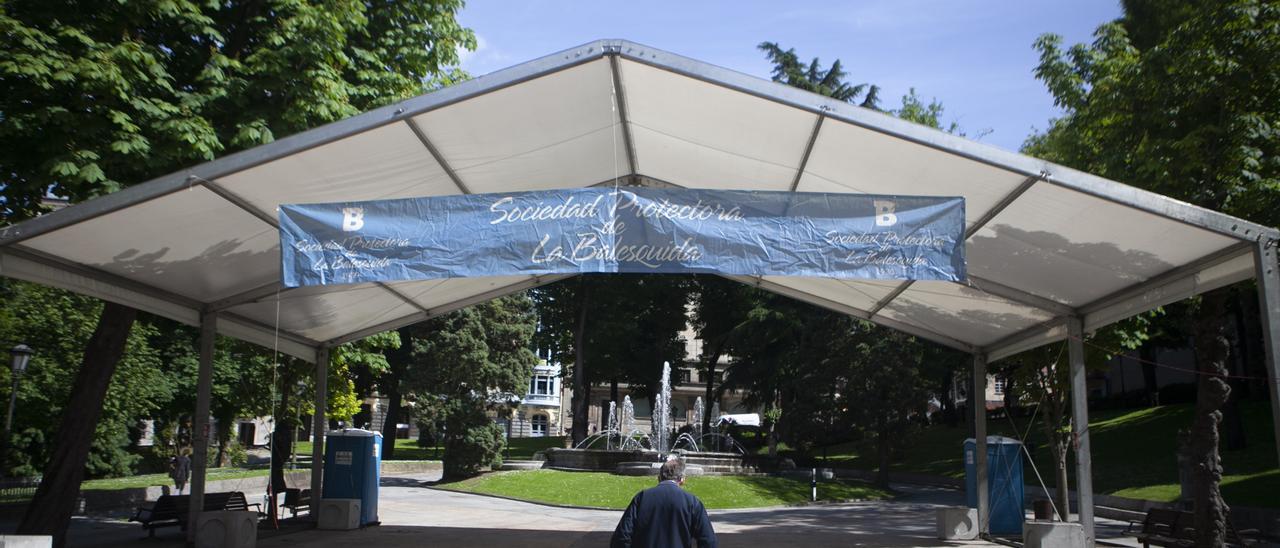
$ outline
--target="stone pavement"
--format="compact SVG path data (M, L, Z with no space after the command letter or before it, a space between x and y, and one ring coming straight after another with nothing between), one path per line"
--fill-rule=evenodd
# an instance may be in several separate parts
M341 547L358 545L386 547L447 546L494 548L504 546L554 547L575 546L606 546L621 511L562 508L424 488L423 483L438 478L438 473L384 478L379 503L380 526L350 532L318 531L297 527L277 533L262 532L257 545L263 548L284 548L298 546ZM992 543L943 541L934 538L934 508L962 504L963 493L949 489L902 484L892 486L904 495L892 501L794 507L711 511L711 518L722 546L761 548L776 546L999 546ZM161 529L156 539L144 539L145 534L138 524L124 522L127 516L108 518L76 518L69 536L69 546L134 546L152 548L182 546L184 537L176 528ZM1116 523L1100 524L1099 537L1117 535Z

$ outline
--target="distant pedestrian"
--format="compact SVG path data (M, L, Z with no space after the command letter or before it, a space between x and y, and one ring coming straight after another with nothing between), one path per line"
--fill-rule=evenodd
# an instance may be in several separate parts
M672 456L659 469L658 485L637 494L624 513L611 539L611 548L650 547L686 547L713 548L717 546L717 539L704 506L698 498L682 489L685 473L685 463L680 459Z
M176 494L182 495L191 473L191 462L188 449L182 448L176 456L171 459L169 475L173 479L176 489Z

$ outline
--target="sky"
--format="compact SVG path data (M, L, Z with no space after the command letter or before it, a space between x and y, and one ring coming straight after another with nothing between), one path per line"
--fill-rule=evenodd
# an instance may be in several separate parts
M934 97L945 107L943 123L957 122L968 136L1010 150L1018 150L1026 137L1060 114L1047 90L1032 74L1039 57L1031 45L1043 33L1061 34L1067 44L1091 41L1095 28L1120 16L1118 0L981 0L749 1L665 1L637 2L544 0L469 0L457 18L477 34L478 50L464 53L461 67L475 77L598 39L621 38L767 79L772 66L755 46L766 40L794 49L803 61L818 57L824 67L840 58L850 83L869 83L881 86L881 109L898 108L902 96L912 87L926 102Z

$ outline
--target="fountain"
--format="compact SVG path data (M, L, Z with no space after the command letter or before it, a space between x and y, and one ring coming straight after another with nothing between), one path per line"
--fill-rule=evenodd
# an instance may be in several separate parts
M776 464L762 462L752 456L735 440L723 432L703 432L702 420L706 405L701 397L697 398L694 408L692 431L679 434L672 439L674 423L671 410L670 362L664 362L651 420L651 428L647 431L636 427L635 409L629 394L625 396L621 405L611 401L604 430L588 437L571 449L551 449L546 452L547 467L560 469L608 471L626 475L654 475L666 455L673 453L681 454L689 465L688 472L692 474L733 474L761 471L762 467L771 468ZM712 405L711 417L714 421L719 416L719 403Z
M670 362L664 362L660 380L658 397L654 405L651 422L656 442L656 449L660 455L668 453L671 447L670 440L671 422L670 399Z

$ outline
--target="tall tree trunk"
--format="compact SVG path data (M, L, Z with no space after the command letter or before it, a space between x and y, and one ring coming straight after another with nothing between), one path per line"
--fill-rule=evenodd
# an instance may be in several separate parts
M387 353L389 367L386 378L380 383L380 387L387 397L389 401L382 428L383 440L383 460L390 460L394 458L395 452L396 426L400 419L401 408L403 404L400 383L402 376L412 358L413 347L412 330L408 327L403 327L397 330L401 344L399 348Z
M610 401L615 402L617 405L619 401L619 382L616 376L610 379Z
M43 473L43 478L17 530L18 534L52 535L55 547L65 546L66 534L78 496L87 458L111 379L125 348L131 328L137 316L137 310L122 305L106 302L94 332L87 343L84 355L53 443L52 453Z
M221 468L228 465L230 456L227 450L230 442L230 425L234 422L234 418L229 419L225 418L218 418L216 426L216 435L218 447L217 455L213 466Z
M574 446L580 443L587 437L589 416L588 416L590 397L589 387L586 380L585 345L585 333L590 302L590 285L582 282L578 322L574 334L574 350L575 354L573 376L573 397L572 401L573 419L571 434Z
M1230 396L1231 389L1224 379L1228 371L1226 365L1229 348L1225 333L1224 302L1226 294L1222 291L1215 291L1203 295L1200 311L1196 318L1195 347L1199 377L1195 413L1191 430L1190 455L1193 474L1196 545L1202 547L1220 547L1225 545L1226 520L1229 509L1219 493L1222 470L1219 452L1219 428L1222 418L1221 409Z
M714 396L715 374L715 368L722 354L727 338L727 334L717 343L713 352L708 358L705 365L705 372L706 382L704 404L704 408L701 412L703 417L701 428L704 433L710 432L710 426L711 422L714 418L710 416L712 407L712 403Z
M383 440L382 459L391 460L395 458L395 443L398 430L397 426L400 419L401 409L403 404L402 395L397 382L391 382L387 388L388 406L384 416L384 423L382 429Z
M1156 369L1157 349L1154 344L1149 341L1142 345L1139 351L1139 355L1142 362L1142 367L1144 386L1144 390L1148 405L1154 406L1159 404L1157 374Z
M890 445L889 436L889 432L886 416L882 413L877 416L877 423L878 467L875 484L888 488L889 484Z
M1062 433L1062 420L1065 413L1065 403L1061 394L1046 394L1047 404L1048 409L1044 413L1041 425L1052 455L1055 468L1055 504L1060 520L1065 522L1069 520L1070 501L1068 471L1068 440Z
M268 508L269 515L273 518L277 515L277 494L284 492L287 487L284 472L284 465L290 458L293 453L293 433L296 429L296 425L289 419L287 410L290 403L290 388L294 386L294 381L290 375L284 373L280 378L280 405L273 411L274 423L271 439L270 486L272 495L269 499ZM284 371L289 371L286 365Z

